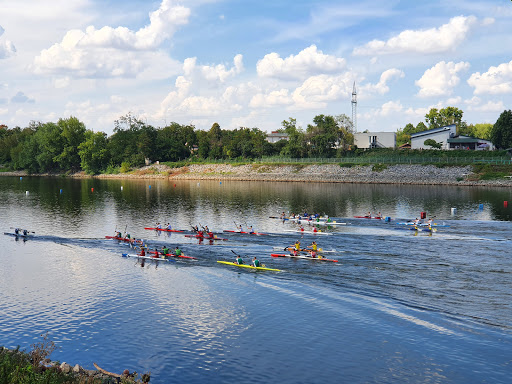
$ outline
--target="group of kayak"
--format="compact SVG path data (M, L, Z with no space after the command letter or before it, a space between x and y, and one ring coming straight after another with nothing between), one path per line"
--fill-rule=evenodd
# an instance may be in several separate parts
M5 235L9 235L18 238L18 237L27 238L32 234L36 233L35 232L27 230L28 229L14 228L14 233L8 232L4 232Z

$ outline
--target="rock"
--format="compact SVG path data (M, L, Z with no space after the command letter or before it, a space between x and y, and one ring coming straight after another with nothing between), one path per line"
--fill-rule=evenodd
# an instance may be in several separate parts
M79 365L77 363L73 368L73 372L79 374L84 373L84 369Z
M65 362L63 362L60 366L60 368L63 373L67 373L71 372L71 366Z

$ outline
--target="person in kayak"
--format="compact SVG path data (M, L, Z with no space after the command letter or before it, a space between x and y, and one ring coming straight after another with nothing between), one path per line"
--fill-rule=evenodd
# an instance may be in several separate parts
M27 236L28 232L25 228L23 231L23 235L26 236Z
M198 231L198 226L196 225L197 226L192 226L192 228L193 232L198 233L199 229Z
M162 248L162 252L161 252L163 256L167 256L165 255L169 254L169 248L168 250L167 246L165 246Z
M139 255L141 256L145 256L145 250L143 246L141 246L140 250L141 248L141 250Z
M301 244L299 240L297 240L294 245L294 247L293 245L295 251L300 251L301 249Z
M313 241L310 247L311 247L311 249L315 252L319 251L318 250L318 247L316 242L314 241Z
M180 248L178 247L180 246L176 246L175 251L174 251L176 256L181 256L182 254L182 252Z
M156 228L158 229L162 229L162 225L159 223L157 223Z
M166 229L168 230L171 230L172 228L170 223L169 222Z
M242 257L239 255L238 254L236 260L235 258L235 263L239 265L243 265L244 263Z
M253 266L256 267L261 267L261 263L260 262L255 255L253 258Z
M20 230L19 228L15 228L14 232L15 232L16 235L18 235Z
M116 237L121 238L122 238L122 234L119 230L116 235Z
M248 233L253 234L254 232L253 227L251 226L249 227L248 228Z

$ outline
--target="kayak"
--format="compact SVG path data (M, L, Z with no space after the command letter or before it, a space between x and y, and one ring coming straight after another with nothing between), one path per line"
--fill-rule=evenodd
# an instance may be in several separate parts
M315 232L313 231L309 231L303 230L305 231L299 230L283 230L286 232L292 232L305 234L320 235L332 235L332 233L323 232L319 231Z
M229 239L223 238L218 238L216 234L213 238L207 237L203 236L205 235L201 235L195 234L197 235L183 235L186 237L196 238L200 239L209 240L221 240L226 241Z
M24 235L23 233L16 234L14 233L4 232L4 235L9 235L15 237L19 237L26 238L33 237L33 235L27 234L28 235Z
M317 253L334 253L338 251L332 250L323 250L322 248L318 248L317 251ZM310 253L314 251L312 249L304 248L303 248L299 251L304 252L308 252ZM283 250L291 251L295 250L294 249L293 247L288 247ZM274 250L282 250L284 249L282 248L274 247Z
M450 227L449 225L445 225L434 223L432 223L431 226L434 227ZM397 223L397 225L415 225L413 222L399 222L401 223ZM428 226L428 224L424 223L418 223L420 224L415 224L418 226Z
M187 256L182 254L183 255L177 255L170 253L168 253L164 256L171 257L175 257L189 259L197 260L197 258L191 256ZM148 251L148 253L157 254L160 256L164 255L163 254L161 252L157 251Z
M139 240L136 240L128 238L119 237L115 236L105 236L106 239L110 239L127 242L130 243L134 243L134 242L139 244L143 241Z
M284 257L295 258L311 260L320 261L337 262L339 261L334 259L318 258L313 258L309 256L305 256L297 255L297 256L290 254L271 254L272 257Z
M331 226L340 225L344 225L348 224L344 222L339 222L333 221L329 222L325 221L306 221L304 222L310 225L319 225L328 226L333 225Z
M238 267L251 269L255 270L268 271L282 271L278 269L269 268L265 267L255 267L251 265L242 264L238 264L233 262L221 261L217 261L217 263L219 263L234 266Z
M140 259L145 259L161 261L170 261L170 259L164 258L160 258L156 256L144 256L136 254L128 254L124 253L123 252L122 257L132 257ZM171 260L174 261L176 260Z
M162 231L167 232L186 232L183 230L179 230L163 228L158 228L146 227L143 229L148 230Z
M223 232L232 233L244 234L255 235L268 235L267 233L249 232L242 231L228 230L223 230Z
M382 220L385 218L381 217L377 217L363 216L354 216L354 218L372 219L377 219Z

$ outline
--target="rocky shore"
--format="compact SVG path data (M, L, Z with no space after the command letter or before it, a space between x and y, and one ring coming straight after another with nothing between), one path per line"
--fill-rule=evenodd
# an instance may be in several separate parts
M471 186L491 186L512 187L512 177L490 180L478 180L478 175L474 174L471 166L454 166L438 167L434 165L419 165L415 164L407 165L358 165L343 167L337 164L308 165L304 164L288 165L256 164L233 165L229 164L197 164L176 168L170 168L166 165L156 164L137 169L129 173L117 174L105 174L93 176L99 178L167 178L171 180L219 180L248 181L299 182L355 183L378 184L452 185ZM81 173L67 176L72 177L91 177ZM3 173L3 174L20 176L24 173Z

